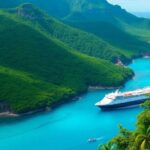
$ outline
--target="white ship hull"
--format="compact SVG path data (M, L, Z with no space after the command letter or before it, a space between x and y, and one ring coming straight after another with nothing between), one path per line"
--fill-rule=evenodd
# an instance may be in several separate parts
M121 92L117 91L113 93L108 94L100 101L95 104L95 105L99 107L103 110L117 109L120 108L132 106L141 104L142 103L145 101L150 99L150 96L147 94L150 94L150 87L146 87L148 88L139 89L134 91L125 92Z

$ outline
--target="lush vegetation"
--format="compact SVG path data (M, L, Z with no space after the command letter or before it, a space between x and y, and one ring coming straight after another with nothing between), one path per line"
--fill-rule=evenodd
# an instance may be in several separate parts
M48 37L33 26L26 24L14 16L13 17L7 13L0 11L0 42L1 40L0 49L0 85L1 83L0 92L0 100L8 103L9 108L12 112L21 113L36 109L54 105L55 104L63 101L77 94L86 90L89 85L116 86L123 84L127 79L133 75L131 70L122 67L116 66L109 62L91 57L81 54L70 48L66 46L61 42L49 36Z
M62 41L68 45L69 46L81 52L89 55L92 56L108 60L112 62L117 62L119 58L122 62L126 63L130 61L132 56L133 56L132 52L124 51L123 50L116 47L115 47L94 35L71 27L47 15L38 9L36 8L31 4L24 4L14 9L10 9L8 12L16 17L25 23L32 26L34 25L39 31L44 32L47 36L52 36Z
M70 24L81 29L86 31L89 32L93 33L97 36L101 38L105 41L109 43L114 47L118 48L119 49L123 52L125 52L130 55L132 56L141 55L145 53L149 52L150 48L150 44L146 42L141 40L143 38L137 38L137 36L136 35L132 35L128 33L116 26L110 23L101 21L80 21L75 22L71 22ZM142 29L141 31L141 36L142 34ZM144 35L144 32L143 33Z
M65 25L45 15L41 18L36 20L36 24L41 27L45 29L47 34L50 34L69 45L70 47L74 48L79 51L88 55L103 58L115 62L119 59L125 63L128 63L134 57L149 54L150 44L148 43L150 38L149 25L149 20L143 19L138 18L130 14L118 6L113 6L104 0L99 1L97 0L93 1L89 0L69 0L60 0L59 4L54 0L49 1L45 0L17 0L15 6L20 3L26 2L30 2L34 4L45 11L49 14L58 18L68 24L83 30L87 32L82 32L78 30ZM7 0L4 2L0 0L0 6L7 8L15 5L10 6L12 0ZM35 11L41 16L37 10Z
M133 75L132 71L126 68L116 66L109 62L98 58L103 58L112 62L116 62L118 58L127 63L132 57L149 53L150 46L148 42L150 37L150 22L146 19L140 19L128 13L118 6L113 6L109 4L104 0L81 0L80 2L77 0L60 0L59 3L55 0L48 1L46 0L0 0L0 8L6 8L13 7L23 2L30 2L35 4L51 15L56 17L71 25L89 32L85 32L71 27L47 15L36 8L29 4L23 5L16 8L3 11L0 12L0 86L0 102L4 102L8 104L8 108L11 112L22 113L47 107L50 107L58 103L66 101L73 96L85 91L89 85L114 86L122 85L127 79ZM145 111L138 117L137 128L135 131L131 132L121 126L119 135L106 144L100 146L98 150L143 150L150 149L150 101L147 101L143 106ZM89 56L79 53L80 52L90 55Z
M137 129L134 131L133 132L129 131L121 126L120 127L120 132L118 136L114 138L105 145L101 145L99 148L99 150L149 150L150 148L150 101L148 101L143 104L144 110L139 116L138 119L137 125Z
M87 5L83 5L87 2L81 3L80 2L81 10L74 11L69 15L65 18L65 22L73 26L83 30L94 34L115 47L122 50L122 51L134 54L134 56L143 55L143 54L147 54L149 53L150 45L147 41L145 43L145 39L146 37L148 41L150 37L149 31L150 27L149 24L149 20L143 19L138 18L133 15L130 14L118 6L113 6L106 2L101 1L101 2L94 1L94 2L90 1ZM90 8L88 7L91 6ZM99 7L102 6L104 7Z

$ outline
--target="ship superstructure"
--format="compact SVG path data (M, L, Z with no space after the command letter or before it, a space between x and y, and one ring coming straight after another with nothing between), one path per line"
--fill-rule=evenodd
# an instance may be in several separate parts
M134 90L134 91L123 92L119 92L119 90L117 90L114 92L110 93L106 95L105 96L103 99L95 104L97 106L104 110L109 109L107 110L112 109L116 109L118 108L131 106L140 104L149 99L150 99L150 87L146 87L146 88Z

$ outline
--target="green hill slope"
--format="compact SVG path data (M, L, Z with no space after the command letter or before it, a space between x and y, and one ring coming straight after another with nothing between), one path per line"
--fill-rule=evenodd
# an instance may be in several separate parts
M24 4L14 9L9 10L9 13L20 19L26 23L36 26L41 32L43 32L49 36L52 36L62 41L67 44L71 47L81 52L89 55L92 56L104 59L109 60L112 62L114 62L118 61L118 57L124 63L131 61L131 59L135 53L117 48L108 43L94 35L71 27L47 15L38 9L36 8L31 4Z
M20 113L26 112L53 105L66 100L70 97L86 90L89 85L116 86L123 84L128 78L132 76L132 72L128 69L116 66L106 61L90 57L79 53L67 47L60 42L55 39L50 38L39 32L34 28L29 25L25 24L16 18L9 15L1 10L0 15L0 82L0 103L6 103L9 110L13 112Z
M48 1L46 0L17 0L20 2L16 3L30 2L34 4L45 11L51 15L56 17L72 26L94 34L98 37L105 43L102 43L100 49L104 45L102 49L108 49L113 50L113 54L111 54L115 56L106 55L106 57L112 60L116 60L116 54L115 49L120 53L122 53L118 55L124 55L121 60L128 59L124 61L128 61L133 56L145 55L150 54L149 50L150 48L149 40L150 38L150 21L146 19L142 19L135 16L127 12L119 6L114 6L110 4L105 0L60 0L58 4L55 0ZM93 42L94 48L96 52L92 51L90 46L83 49L80 45L82 42L75 44L79 46L74 48L83 52L86 52L91 55L96 55L104 57L105 52L99 53L97 52L99 47L94 45L102 42L98 42L95 38L91 38L96 40ZM7 0L4 2L9 4L11 0ZM4 3L0 0L0 5ZM88 37L87 40L89 42Z
M103 30L109 30L112 28L114 29L114 32L120 32L120 35L116 34L114 34L114 38L119 39L122 39L123 46L132 44L134 47L139 42L143 45L144 45L143 50L150 38L150 21L149 19L139 18L129 13L128 12L117 5L113 5L109 4L106 0L94 1L79 0L75 0L73 5L69 5L71 10L69 14L62 19L64 19L69 22L74 26L81 27L87 31L94 33L101 33L100 35L101 35ZM122 38L122 35L123 36L127 37L124 39L130 39L130 40L129 44L127 40L127 42L123 39ZM137 39L146 41L146 43L144 44L137 40ZM103 26L103 23L108 24L109 24L109 28L107 25L102 28L101 23ZM108 38L111 37L109 34ZM113 42L113 39L110 41ZM88 24L88 29L87 27ZM112 24L113 26L111 27ZM136 51L136 46L135 48Z
M33 3L35 5L44 10L51 15L56 17L60 19L63 19L77 21L84 21L88 22L92 21L96 21L101 22L99 21L110 23L124 30L133 35L134 35L143 40L149 41L150 35L150 21L147 19L139 18L129 13L117 5L113 5L109 4L106 0L59 0L59 4L57 1L53 0L47 1L49 0L15 0L15 2L11 0L0 0L0 7L4 7L6 8L16 6L22 3L29 2ZM13 4L15 3L16 5Z
M112 45L121 49L122 49L122 51L126 50L134 52L139 52L139 54L144 53L149 53L150 48L150 44L144 41L144 37L146 38L150 38L150 33L148 29L148 20L138 18L122 9L118 6L114 6L105 1L90 1L80 0L77 6L74 1L74 6L76 5L76 9L72 8L70 14L64 18L63 18L67 24L68 23L73 26L94 34L98 36Z
M78 22L79 21L75 22L69 22L69 24L80 29L84 30L88 32L94 33L97 36L101 38L105 41L111 44L112 46L117 48L121 50L119 51L125 52L129 52L135 55L140 55L148 53L150 53L150 44L137 37L136 35L132 35L126 32L125 32L121 29L112 24L106 22L98 21L89 21L91 22L86 21L82 21ZM133 30L136 30L134 27L133 28ZM141 32L142 34L142 31Z

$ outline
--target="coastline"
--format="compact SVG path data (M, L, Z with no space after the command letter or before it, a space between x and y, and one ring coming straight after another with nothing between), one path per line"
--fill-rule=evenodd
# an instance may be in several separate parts
M86 88L88 89L83 92L76 94L78 95L71 96L66 100L67 99L58 102L49 107L50 106L47 106L43 108L41 108L34 110L24 113L17 114L9 111L9 110L5 112L1 112L0 114L0 118L7 118L11 117L12 118L26 116L35 114L41 112L49 112L55 109L61 105L75 101L80 100L82 94L83 94L89 91L104 90L109 90L122 88L124 85L124 84L120 86L99 86L101 85L93 86L89 86ZM129 80L133 78L134 76L134 74L132 78L130 78L126 79L125 83ZM132 62L130 63L132 63L134 59L132 59Z
M114 87L116 86L108 87L103 86L105 87L101 86L90 86L88 87L88 91L102 90L107 90L118 89L123 87L123 84L122 86Z
M32 134L33 132L38 133L40 129L40 131L45 137L45 132L49 143L49 139L53 139L57 142L52 144L52 147L54 144L54 148L55 150L55 146L58 142L58 137L55 133L55 129L57 132L58 126L61 128L61 132L65 134L65 132L64 128L66 129L65 125L69 122L71 117L74 120L78 120L77 124L87 127L87 131L91 128L87 126L87 122L91 124L96 130L91 130L88 137L84 136L84 130L83 133L82 132L83 136L82 135L83 142L86 142L88 138L93 137L94 134L98 136L95 137L99 137L102 135L97 135L97 131L102 127L102 129L105 129L105 125L109 122L113 121L114 122L109 124L109 131L105 134L109 134L113 128L117 133L118 129L116 128L115 128L121 121L124 125L132 130L135 127L133 123L134 122L137 115L142 109L138 107L132 108L132 109L127 108L125 109L105 112L101 112L100 108L95 107L93 102L98 101L93 99L97 98L100 99L100 97L104 95L107 92L109 92L109 90L103 91L100 90L96 92L92 92L84 96L81 95L81 99L78 101L73 102L69 102L61 106L57 106L56 109L55 109L50 112L40 112L36 114L26 116L22 116L19 118L13 118L2 120L3 122L1 124L7 123L5 132L7 136L7 126L12 130L19 128L22 134L22 130L24 126L25 128L24 132L29 130L26 130L28 123L32 125L28 127L30 130L32 126L35 127L34 130L25 135L27 140L28 140L30 136L33 140L35 136ZM70 131L74 133L76 139L78 139L80 144L81 140L79 139L78 138L79 132L75 132L78 130L78 126L72 126L70 127ZM102 120L104 115L102 114L104 114L108 117L102 123L101 120ZM131 87L138 81L134 81L131 80ZM115 116L117 113L117 116L113 118L114 119L110 121L110 116ZM132 65L134 69L135 67L138 71L138 65ZM46 129L50 129L50 131L54 134L49 134ZM70 134L66 139L66 145L68 142L69 137L70 139ZM83 118L85 118L85 114L90 115L86 118L86 122ZM72 143L76 145L76 143L73 143L74 139L74 137L71 139ZM16 135L17 130L16 132L15 130L12 135ZM40 133L39 137L42 142L42 138ZM113 131L111 135L112 137L114 136ZM23 136L18 136L18 140L19 139ZM136 84L134 88L138 88ZM104 138L105 141L107 142L107 137L106 139ZM89 144L87 144L87 147L89 147ZM94 121L91 123L90 120ZM135 61L135 63L140 61ZM130 116L130 119L127 117ZM39 143L38 147L41 144ZM114 126L112 127L112 123ZM10 141L11 143L11 139L10 137ZM9 140L8 138L8 142L9 144ZM7 141L6 139L6 143L7 145ZM69 147L73 147L72 145ZM20 140L24 140L24 137L23 139ZM139 63L142 64L144 63ZM74 112L77 111L76 113ZM74 122L70 123L71 124ZM66 148L65 146L64 149Z
M122 88L124 85L116 87L114 86L110 87L104 86L91 86L87 87L87 90L74 96L72 96L66 100L62 100L62 101L56 103L49 107L48 106L43 108L41 108L31 111L24 113L17 114L9 111L5 112L1 112L0 114L0 118L15 118L19 117L28 116L42 112L49 112L54 110L60 106L64 104L69 103L80 100L82 94L84 94L89 91L104 90L108 90ZM127 79L126 83L128 81Z
M19 117L26 116L34 114L41 112L47 112L52 111L47 109L48 108L41 108L43 109L39 109L35 110L20 114L15 113L11 112L1 112L0 114L0 118L15 118Z
M19 117L21 115L10 112L1 112L0 114L0 118L7 117L13 117L11 118L15 117Z
M107 89L105 90L116 89L124 87L122 86L124 85L117 87L113 86L115 87L111 86L113 87L97 86L89 86L86 91L78 94L69 98L68 100L64 100L54 104L50 107L47 106L47 107L37 109L37 110L30 111L25 113L17 114L12 112L6 111L8 112L1 112L0 114L0 118L15 118L19 117L28 116L42 112L50 112L54 110L60 106L64 104L69 103L80 100L82 94L84 94L89 91L103 90Z

